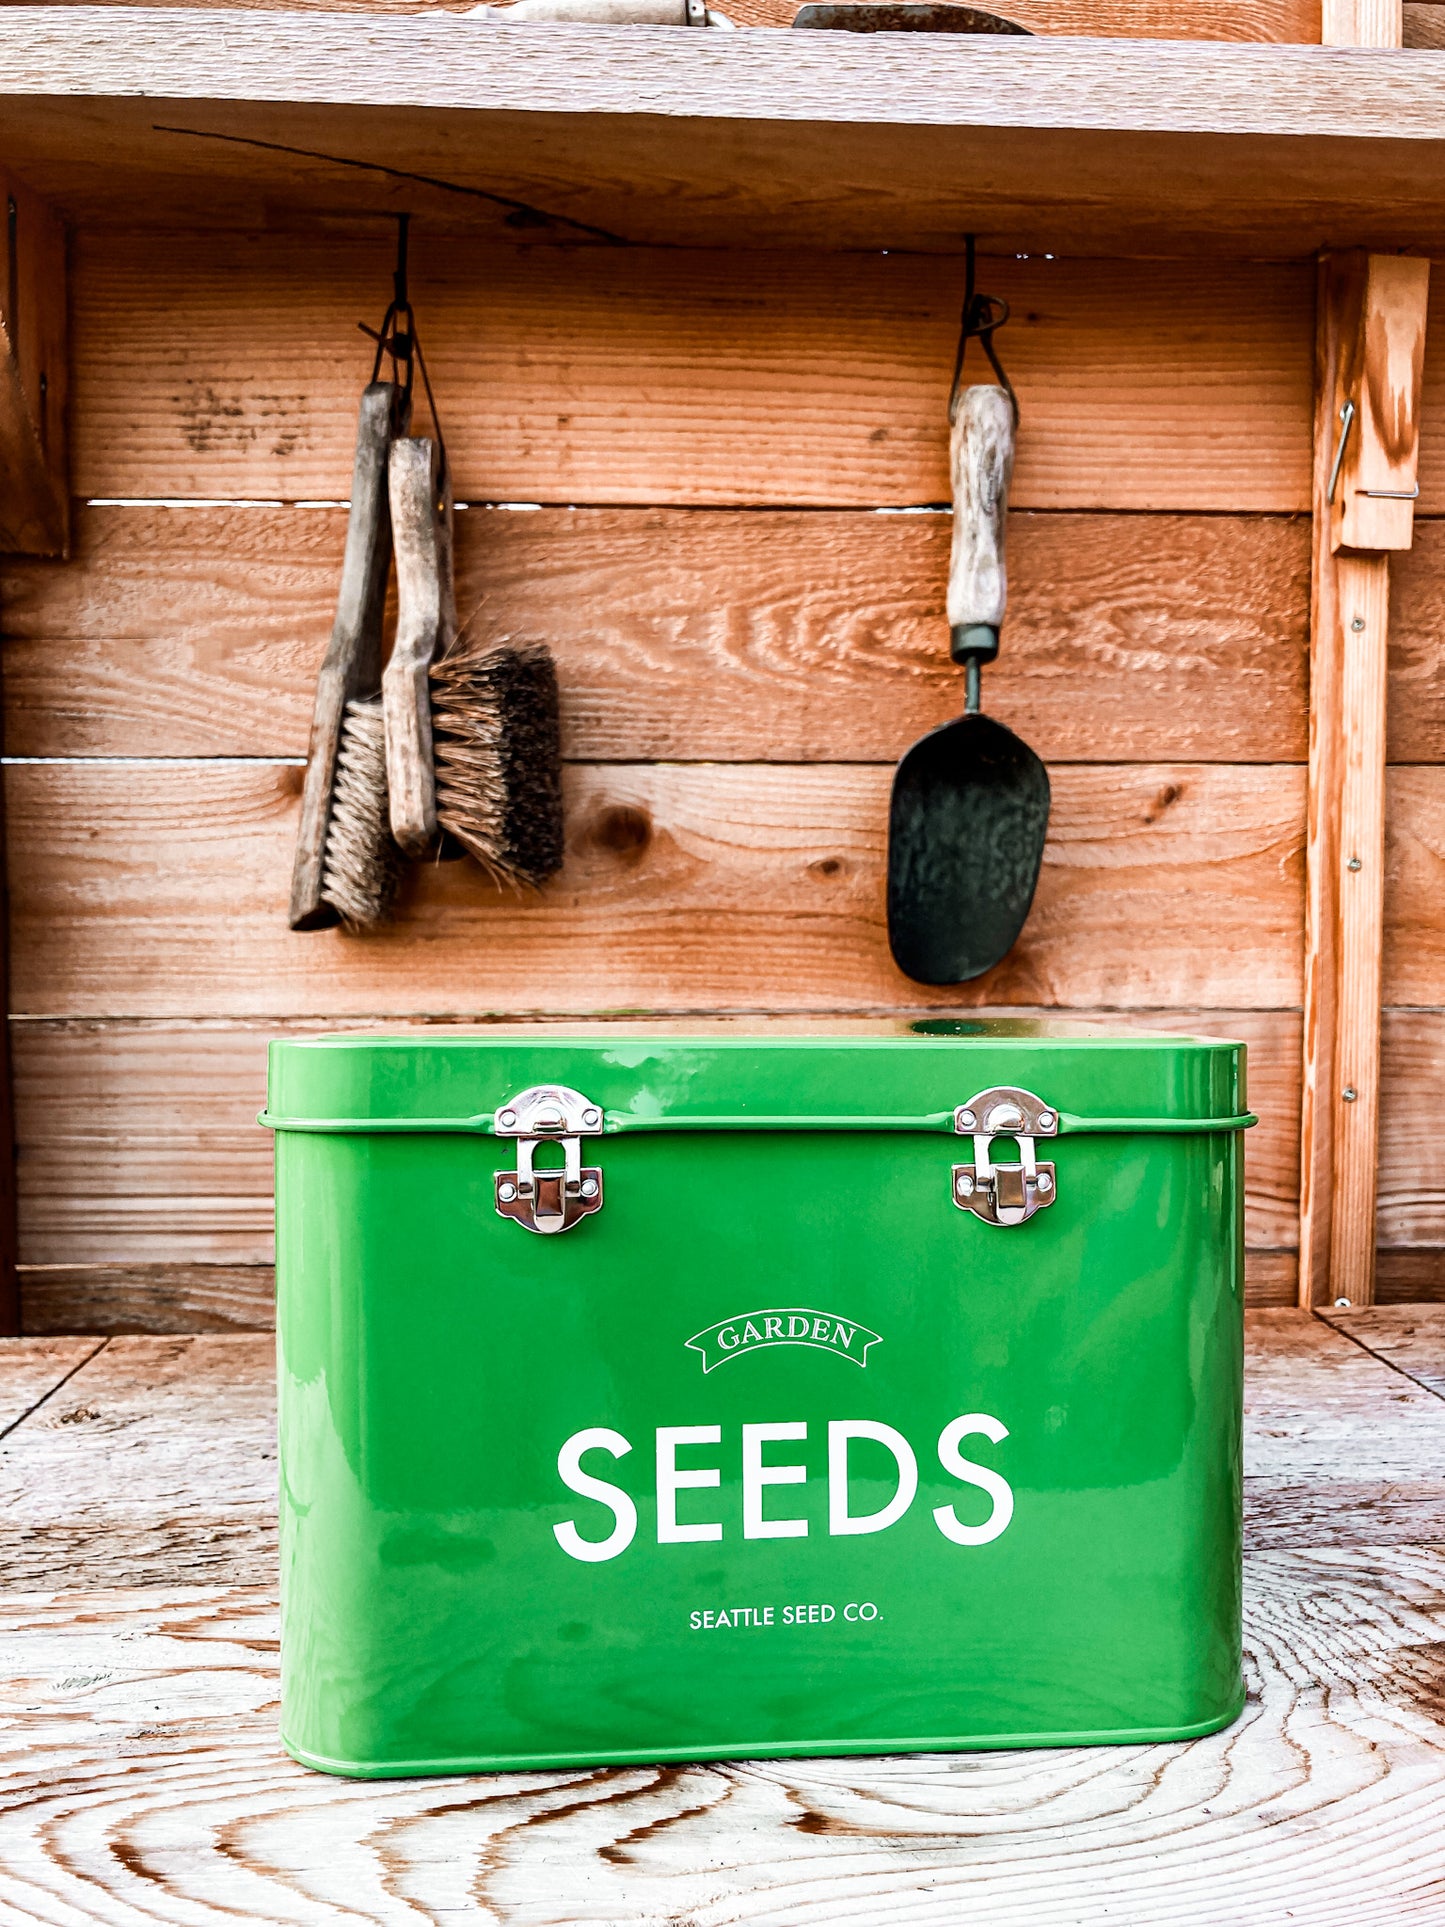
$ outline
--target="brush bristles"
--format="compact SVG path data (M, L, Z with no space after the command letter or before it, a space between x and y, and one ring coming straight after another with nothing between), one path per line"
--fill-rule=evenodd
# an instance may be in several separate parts
M496 880L538 886L560 870L564 856L558 691L554 665L546 647L503 645L475 653L464 647L435 666L431 672L433 733L438 821Z
M379 698L348 701L343 719L331 813L324 854L322 895L351 926L370 926L386 921L394 904L401 878L401 857L390 835L382 706Z

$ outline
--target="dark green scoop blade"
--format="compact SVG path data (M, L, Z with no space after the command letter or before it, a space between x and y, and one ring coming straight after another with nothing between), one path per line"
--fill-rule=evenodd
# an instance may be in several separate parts
M908 751L895 774L890 815L887 915L891 950L900 970L916 981L936 986L960 983L980 976L1003 959L1020 934L1036 890L1048 823L1051 790L1046 769L1035 753L1006 727L985 715L969 715L929 733Z

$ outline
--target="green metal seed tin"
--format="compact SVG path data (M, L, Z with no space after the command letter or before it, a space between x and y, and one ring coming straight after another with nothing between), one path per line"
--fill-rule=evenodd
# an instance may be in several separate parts
M1102 1033L1083 1025L945 1020L760 1029L609 1025L338 1036L272 1045L268 1123L276 1134L284 1743L310 1766L366 1776L736 1757L1181 1739L1223 1727L1240 1712L1240 1455L1244 1046L1210 1040Z

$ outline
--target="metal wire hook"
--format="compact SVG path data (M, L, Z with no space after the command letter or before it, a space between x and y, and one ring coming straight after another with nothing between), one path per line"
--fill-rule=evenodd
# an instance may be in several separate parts
M1009 303L1002 297L977 293L975 285L976 238L971 233L965 237L966 251L965 295L961 315L960 333L949 398L948 421L955 422L961 391L966 346L970 338L978 338L1000 386L1009 396L1016 428L1019 421L1019 406L1016 394L1000 361L992 338L995 331L1006 323L1010 314Z
M360 322L360 330L377 343L371 380L378 381L384 356L390 356L404 407L409 409L416 370L420 371L437 442L439 481L447 475L446 446L409 295L409 211L396 214L398 229L396 262L393 273L393 294L379 330Z

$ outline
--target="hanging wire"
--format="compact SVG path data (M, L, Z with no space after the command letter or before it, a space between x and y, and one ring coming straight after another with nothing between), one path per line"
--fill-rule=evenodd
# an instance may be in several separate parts
M371 380L379 381L383 359L390 356L393 367L392 378L399 389L403 406L409 408L413 391L415 373L419 368L437 443L439 479L447 473L446 446L409 295L408 272L410 213L398 213L397 251L392 297L379 330L362 323L358 324L362 332L377 343Z
M998 382L1010 398L1016 428L1019 420L1019 406L1016 394L1000 361L993 340L994 333L1008 321L1010 312L1009 303L1002 297L977 293L975 283L975 237L970 233L966 238L966 263L965 290L959 339L949 399L948 416L951 425L955 420L962 390L962 380L966 347L969 339L978 338Z

